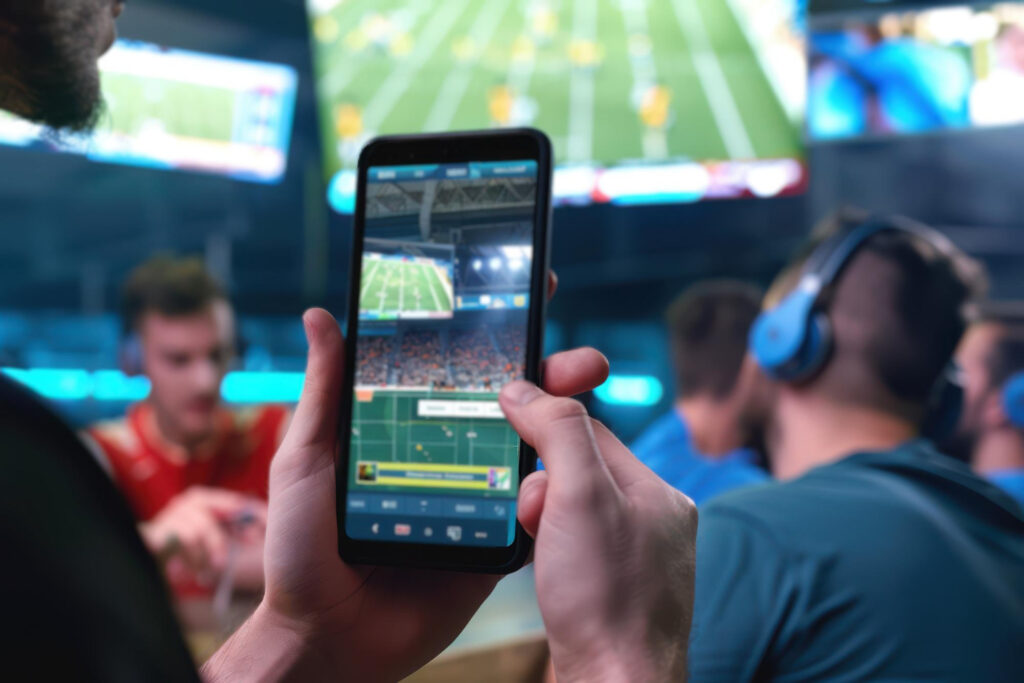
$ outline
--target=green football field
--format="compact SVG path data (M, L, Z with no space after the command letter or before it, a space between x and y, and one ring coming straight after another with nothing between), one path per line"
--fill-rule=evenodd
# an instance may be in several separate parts
M417 401L430 398L451 401L497 401L497 393L431 392L425 391L373 390L371 400L356 400L354 404L350 457L353 474L358 461L510 467L514 473L518 471L518 437L505 420L477 418L426 419L417 416Z
M611 163L623 160L695 159L710 160L792 157L800 153L799 128L789 119L728 0L444 0L318 0L311 2L324 141L328 141L328 173L354 166L360 144L374 134L484 128L499 125L533 125L545 131L554 141L558 161Z
M406 315L412 317L419 313L427 314L451 312L453 308L451 284L438 267L422 262L409 262L386 259L364 259L360 293L360 313L373 315L376 319L392 319Z
M158 122L163 132L178 137L210 140L228 143L233 139L236 99L236 93L227 89L169 80L139 77L135 75L107 72L102 74L102 90L106 108L100 123L100 129L134 136L144 132L151 122Z

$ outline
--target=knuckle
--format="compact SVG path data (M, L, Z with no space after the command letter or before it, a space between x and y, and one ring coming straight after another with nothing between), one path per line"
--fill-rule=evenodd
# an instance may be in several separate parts
M569 398L554 398L546 405L541 407L543 411L552 422L563 422L580 421L587 416L586 408L579 401Z

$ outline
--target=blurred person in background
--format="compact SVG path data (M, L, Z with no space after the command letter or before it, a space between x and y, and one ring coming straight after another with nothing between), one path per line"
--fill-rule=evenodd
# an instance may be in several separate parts
M852 681L873 680L1024 681L1024 662L1016 645L1024 641L1024 514L1010 497L954 459L937 452L920 434L966 324L969 306L985 285L980 268L940 235L895 219L870 222L849 213L830 222L828 237L779 277L771 293L782 301L755 323L750 346L757 360L779 383L768 436L773 473L781 481L726 494L702 507L698 536L697 587L690 655L692 681L740 681L761 679Z
M673 302L666 315L676 386L676 398L672 410L653 423L631 446L631 450L660 477L692 498L698 505L725 491L766 481L769 477L756 465L761 455L754 449L761 445L770 396L770 386L751 359L747 358L747 340L751 324L760 312L761 293L751 285L729 280L699 282L685 291Z
M964 408L957 432L948 449L971 464L974 470L1006 491L1024 506L1024 318L992 311L970 326L956 355L964 376L965 392Z
M534 538L538 593L548 642L560 680L625 679L680 680L686 677L686 640L692 607L696 513L691 502L653 475L576 402L564 397L591 390L607 379L608 361L593 350L576 350L547 360L544 390L521 381L507 386L501 404L511 423L548 464L548 471L531 474L520 489L518 519ZM0 563L0 598L9 627L0 641L4 677L13 680L199 680L167 601L156 566L139 537L128 506L74 432L33 394L0 374L0 540L9 561ZM434 657L455 638L497 582L497 577L448 572L348 566L337 555L334 461L342 380L343 340L337 323L326 311L313 309L303 317L310 349L302 397L271 471L265 570L267 590L257 611L202 669L203 680L401 680ZM70 125L63 106L77 95L75 121L84 125L100 102L96 61L114 40L114 20L124 7L117 0L18 0L0 3L0 107L52 126Z
M117 485L128 500L140 524L140 533L152 551L165 562L172 586L180 596L209 596L230 563L233 587L253 592L263 588L262 551L270 464L288 423L287 409L274 405L232 410L223 405L220 385L235 359L237 344L234 314L222 288L197 258L156 257L135 269L127 279L122 292L123 364L126 373L147 375L152 385L147 399L131 407L125 418L96 425L86 433L99 448Z

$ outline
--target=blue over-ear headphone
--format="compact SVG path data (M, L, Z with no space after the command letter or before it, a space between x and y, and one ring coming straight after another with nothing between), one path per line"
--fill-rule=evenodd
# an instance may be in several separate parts
M816 248L807 260L798 284L775 308L761 313L751 328L749 344L752 354L766 374L778 380L795 383L809 380L825 366L833 346L832 329L822 302L822 292L835 282L860 248L876 235L883 232L901 232L918 236L944 254L952 254L956 248L944 235L926 226L901 218L885 218L872 220L828 239ZM934 389L922 432L937 439L954 428L959 416L963 395L958 369L951 361Z
M1002 393L1003 406L1004 411L1012 425L1018 428L1024 429L1024 372L1017 372L1009 377L1003 386Z

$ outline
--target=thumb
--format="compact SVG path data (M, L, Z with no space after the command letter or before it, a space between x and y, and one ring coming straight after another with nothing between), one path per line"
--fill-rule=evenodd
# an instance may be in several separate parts
M337 436L337 425L342 377L344 341L337 323L331 314L322 309L312 308L304 314L303 321L309 346L306 371L302 393L281 448L280 453L293 453L314 445L333 446ZM333 457L333 447L329 451Z

